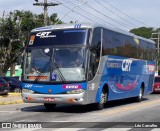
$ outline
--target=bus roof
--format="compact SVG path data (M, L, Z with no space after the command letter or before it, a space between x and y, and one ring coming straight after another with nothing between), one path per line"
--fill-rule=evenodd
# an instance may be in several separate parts
M51 30L66 29L73 29L77 28L75 29L86 28L91 28L93 29L97 27L101 27L115 32L130 36L136 38L147 41L154 44L156 43L152 40L144 38L140 36L138 36L132 33L122 30L118 28L112 28L110 27L97 24L89 23L72 23L70 24L61 24L46 26L33 29L31 32L43 31L47 30Z

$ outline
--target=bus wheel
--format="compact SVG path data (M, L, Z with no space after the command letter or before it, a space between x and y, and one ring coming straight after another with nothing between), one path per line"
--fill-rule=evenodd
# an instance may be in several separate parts
M14 89L14 92L17 93L21 93L21 89L17 87L17 88Z
M49 111L53 111L55 109L56 105L57 104L44 103L45 108Z
M143 97L143 87L141 87L140 90L139 94L136 98L135 100L138 102L142 102L141 101Z
M98 110L102 110L103 109L105 104L107 100L107 93L103 90L101 94L100 102L98 102L96 107L97 107Z

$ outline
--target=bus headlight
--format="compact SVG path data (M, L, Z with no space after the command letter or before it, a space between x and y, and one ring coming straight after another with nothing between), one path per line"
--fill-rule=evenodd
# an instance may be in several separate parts
M84 92L86 90L80 89L76 90L67 91L67 94L79 94Z
M22 89L22 92L26 93L30 93L33 94L35 92L32 90L26 89Z

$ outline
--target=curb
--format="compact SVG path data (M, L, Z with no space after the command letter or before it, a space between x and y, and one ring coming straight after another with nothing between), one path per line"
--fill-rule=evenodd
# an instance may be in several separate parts
M7 97L5 98L12 96L21 96L21 93L9 93L6 95L1 95L0 98L4 98Z
M21 93L8 93L7 95L2 95L0 96L0 99L3 99L0 101L0 105L9 105L9 104L20 104L20 103L23 103L22 96ZM18 97L17 101L15 98ZM14 98L15 97L15 98ZM13 100L12 99L13 99ZM15 100L14 99L15 99Z
M10 101L6 101L0 102L0 105L4 105L13 104L18 104L23 103L23 100L19 99L20 100L15 100L11 101L10 99Z

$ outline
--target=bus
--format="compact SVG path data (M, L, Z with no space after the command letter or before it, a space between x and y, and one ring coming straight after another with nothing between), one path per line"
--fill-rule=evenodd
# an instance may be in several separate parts
M32 30L30 33L27 46L24 54L22 82L22 98L25 103L43 103L47 110L53 110L57 104L75 104L80 105L93 104L94 102L96 108L100 110L104 108L104 104L109 101L129 98L133 98L137 101L141 101L143 96L152 93L153 89L154 76L156 67L155 54L156 49L155 44L152 40L146 39L135 35L131 33L120 30L89 23L83 23L79 24L63 24L50 26L40 27Z

